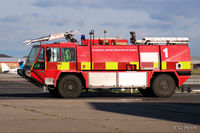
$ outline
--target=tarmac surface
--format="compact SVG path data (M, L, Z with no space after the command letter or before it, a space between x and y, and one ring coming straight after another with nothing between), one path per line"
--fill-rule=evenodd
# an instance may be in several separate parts
M0 133L80 133L133 133L131 132L142 133L146 132L155 133L166 133L170 132L189 133L193 132L196 133L200 133L200 94L196 93L177 93L169 98L147 98L143 97L139 94L127 94L105 93L107 92L97 93L93 92L89 93L82 93L81 97L74 99L59 99L53 98L47 92L43 92L43 89L36 87L25 80L14 74L0 74Z

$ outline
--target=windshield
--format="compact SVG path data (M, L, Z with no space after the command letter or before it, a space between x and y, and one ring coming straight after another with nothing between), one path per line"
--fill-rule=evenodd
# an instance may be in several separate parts
M24 67L30 69L31 68L33 64L40 49L40 46L36 46L38 47L33 47L30 52L28 56Z

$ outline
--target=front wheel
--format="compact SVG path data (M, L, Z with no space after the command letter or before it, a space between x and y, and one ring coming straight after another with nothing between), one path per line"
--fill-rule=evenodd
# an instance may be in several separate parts
M157 97L166 98L172 96L175 91L176 87L176 85L174 79L169 75L165 74L161 74L156 77L155 78L153 81L152 85L152 89L154 93Z
M59 82L58 87L58 91L61 97L66 98L75 98L79 96L82 88L82 83L81 81L77 76L73 75L67 75L63 77L62 77L60 81Z

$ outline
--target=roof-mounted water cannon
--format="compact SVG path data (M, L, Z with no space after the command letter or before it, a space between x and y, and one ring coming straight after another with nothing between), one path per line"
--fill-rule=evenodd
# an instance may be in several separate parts
M60 33L51 35L38 38L24 41L25 45L29 45L33 43L40 42L40 43L44 41L49 41L58 39L65 38L67 41L72 42L77 42L77 40L72 37L76 34L78 34L81 32L79 31L69 31L71 32Z
M72 37L76 34L80 34L80 31L69 31L71 32L66 32L64 35L66 40L68 40L70 42L76 42L78 41L74 38Z

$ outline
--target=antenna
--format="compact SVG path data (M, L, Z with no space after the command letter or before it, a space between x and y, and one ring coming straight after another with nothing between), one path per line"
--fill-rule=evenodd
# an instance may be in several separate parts
M106 45L106 35L107 31L105 29L104 31L104 45Z

